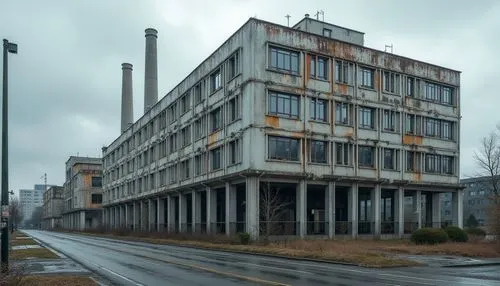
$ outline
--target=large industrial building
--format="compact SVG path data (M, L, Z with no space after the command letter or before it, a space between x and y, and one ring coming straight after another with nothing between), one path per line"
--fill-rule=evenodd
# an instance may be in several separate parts
M157 30L146 29L146 61L144 115L135 122L132 117L132 64L123 64L121 135L103 150L104 178L104 222L107 227L147 231L233 233L247 231L254 238L264 235L323 235L328 237L401 236L423 226L441 226L440 193L451 193L454 225L462 226L463 189L459 183L460 97L460 72L366 47L363 33L310 18L306 17L291 28L251 18L181 82L158 101L156 53ZM168 53L168 47L160 47L161 51Z
M82 230L96 229L102 226L102 158L97 158L70 156L66 163L66 180L64 184L64 190L63 195L64 203L62 217L62 227L71 230Z
M64 207L64 196L63 198L64 188L61 186L52 186L47 189L43 195L43 207L42 220L41 225L42 229L50 230L62 228L62 214Z

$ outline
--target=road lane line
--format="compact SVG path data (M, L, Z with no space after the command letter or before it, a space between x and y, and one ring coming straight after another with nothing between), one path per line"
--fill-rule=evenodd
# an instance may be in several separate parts
M343 268L345 267L349 267L350 266L340 265L335 265L335 264L330 266L322 265L313 265L306 263L291 262L287 261L286 263L289 264L293 264L302 266L306 266L314 268L323 268L331 270L348 271L357 273L361 273L365 274L372 273L372 271L366 271ZM278 262L275 259L259 258L261 260L265 260L274 262ZM339 267L342 266L344 267Z
M382 273L377 275L384 276L388 276L404 278L415 279L429 281L442 282L446 283L450 283L452 281L446 280L442 280L426 278L417 277L413 276L398 275L394 274ZM458 281L453 281L453 283L463 284L468 285L475 285L477 284ZM429 284L422 282L418 282L412 281L412 283L417 283L422 284L433 285L435 284Z
M237 264L241 264L254 266L262 268L266 268L278 270L285 271L294 272L298 272L306 274L314 275L313 273L305 271L290 269L283 268L270 266L256 264L243 262L237 262Z

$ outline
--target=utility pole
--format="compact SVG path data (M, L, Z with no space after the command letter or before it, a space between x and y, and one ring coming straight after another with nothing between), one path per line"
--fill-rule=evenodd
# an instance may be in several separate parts
M6 39L3 39L3 83L2 106L2 149L1 192L1 213L2 217L0 222L2 230L1 253L1 270L3 273L7 273L9 269L8 258L8 238L9 234L8 225L8 206L9 198L8 175L8 53L17 54L17 44L11 43Z
M290 22L289 21L291 16L288 14L284 17L287 18L287 26L289 27L290 26Z

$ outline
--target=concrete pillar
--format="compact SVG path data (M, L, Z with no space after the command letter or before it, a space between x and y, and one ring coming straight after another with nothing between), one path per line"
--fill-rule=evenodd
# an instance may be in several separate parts
M175 199L170 195L168 195L167 198L167 220L168 232L172 233L175 232Z
M179 214L179 231L182 232L186 232L187 230L187 202L185 194L179 193L179 210L178 208Z
M191 200L192 205L191 209L192 213L192 223L193 227L192 228L193 232L198 233L202 232L201 231L201 197L199 192L193 189L192 194L192 202Z
M139 231L139 207L137 202L133 202L133 231Z
M130 222L129 205L127 204L124 205L125 215L125 228L127 231L130 230L130 226L129 228Z
M124 205L120 205L119 208L120 215L119 218L119 227L120 229L124 229L125 227L125 212L124 207L125 207Z
M165 219L164 212L165 214L164 204L164 200L160 198L157 198L156 202L157 206L156 208L157 210L157 231L159 232L164 231Z
M350 189L349 194L349 203L350 207L348 211L349 215L349 219L351 223L351 233L353 238L357 238L358 232L358 184L354 182Z
M396 192L395 201L396 212L395 215L396 228L396 232L400 238L404 235L404 189L401 185Z
M422 195L420 189L413 194L413 205L414 215L414 219L417 223L417 227L418 229L422 228Z
M374 236L378 238L381 234L381 188L380 184L377 184L373 190L372 193L372 202L373 206L372 208L373 212L374 228Z
M297 185L296 194L296 204L297 208L296 219L299 227L298 230L298 235L302 238L306 237L307 231L307 183L305 180L301 180Z
M80 231L84 231L86 229L85 224L85 211L80 211Z
M328 185L326 195L326 203L325 205L327 217L326 221L328 222L328 235L331 240L335 237L335 201L336 197L335 182L329 182Z
M132 72L132 64L126 63L122 63L122 86L121 119L121 132L123 133L129 126L133 124L133 103Z
M441 204L440 199L441 197L439 192L435 192L437 193L432 193L432 220L433 224L432 224L434 228L441 228Z
M158 98L157 68L157 30L150 28L145 30L146 43L145 58L145 75L144 102L144 114L157 102Z
M236 226L236 187L227 182L225 185L225 210L226 214L225 221L226 234L228 235L235 234Z
M254 240L258 239L259 235L259 204L260 200L259 181L259 177L247 177L246 180L246 232L250 234L251 238Z
M156 221L156 208L157 204L156 200L150 199L148 199L148 215L149 213L148 220L148 231L150 232L155 231Z
M206 199L207 207L206 205L207 216L206 214L207 220L207 233L216 233L216 225L217 219L216 214L217 208L216 191L212 189L209 187L207 187L206 192Z
M453 225L458 227L463 228L463 220L464 222L463 215L463 201L464 191L463 189L459 189L452 193L452 209Z

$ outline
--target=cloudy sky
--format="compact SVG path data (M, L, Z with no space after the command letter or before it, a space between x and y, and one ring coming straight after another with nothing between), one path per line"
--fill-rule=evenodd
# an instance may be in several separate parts
M134 119L138 118L143 110L144 28L152 27L158 28L159 94L164 95L246 21L250 16L286 25L286 14L291 15L290 23L298 22L306 12L313 15L319 10L325 10L325 21L365 32L366 46L383 50L385 44L394 44L394 53L462 71L461 85L462 115L461 176L473 175L475 166L471 156L481 137L489 133L500 120L498 109L500 101L495 90L500 79L499 61L500 1L477 0L472 6L469 1L399 1L339 0L311 1L246 1L142 0L71 1L61 0L16 0L2 1L0 11L0 36L19 44L19 54L9 56L10 72L10 189L29 188L42 181L41 176L47 172L49 183L60 184L64 183L64 165L69 155L100 156L102 146L109 144L119 135L121 83L121 62L131 62L134 66Z

